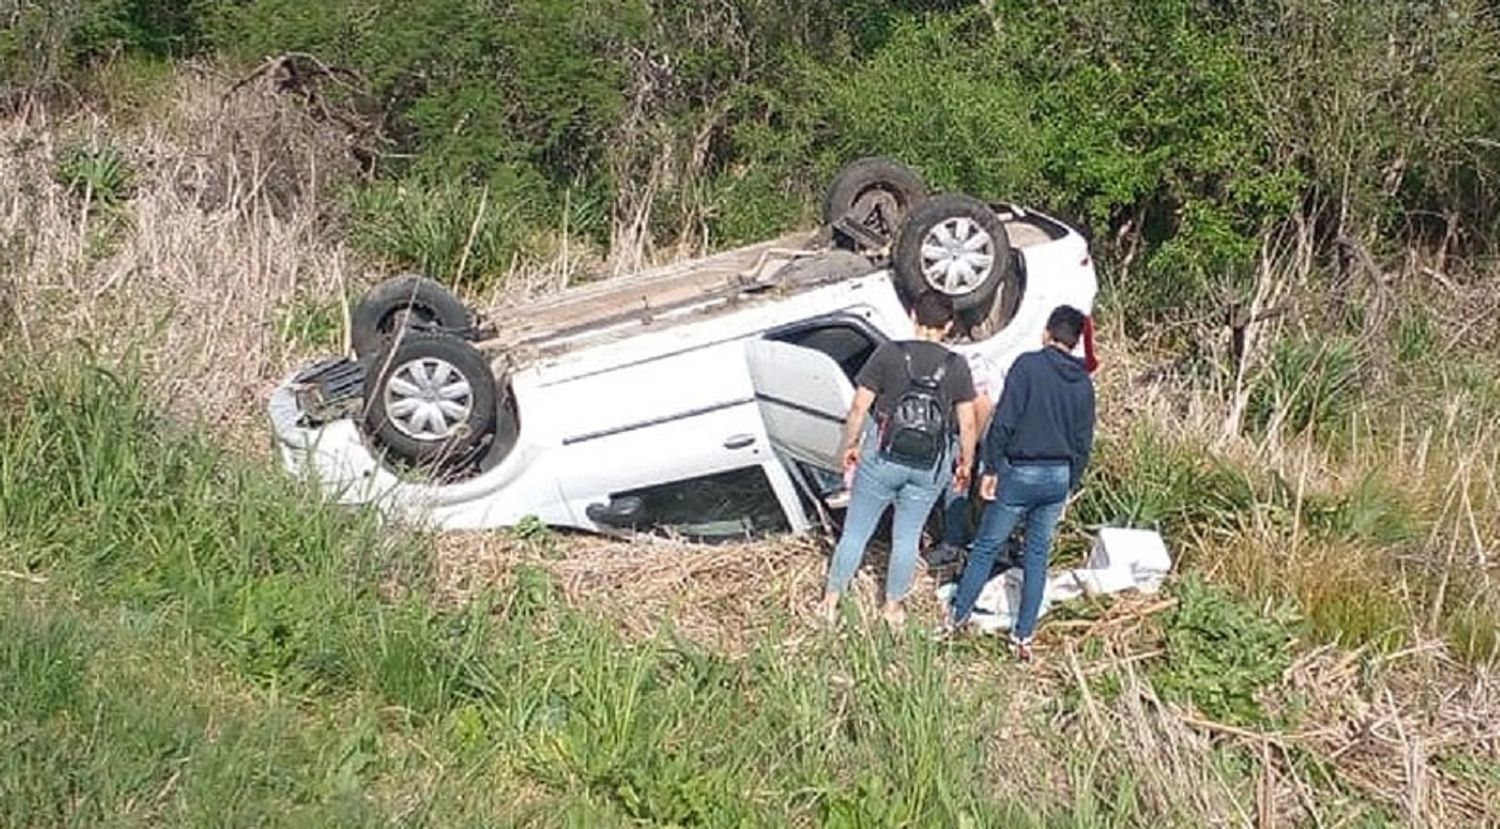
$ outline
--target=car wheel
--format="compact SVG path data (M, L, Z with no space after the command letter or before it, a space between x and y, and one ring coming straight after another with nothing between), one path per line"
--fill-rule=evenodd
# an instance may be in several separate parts
M946 194L931 197L915 207L908 215L896 238L893 261L898 283L909 300L928 290L936 290L951 297L956 311L963 312L985 307L994 299L998 288L1005 279L1012 265L1011 249L1003 223L990 207L978 200L964 195Z
M404 274L386 280L375 286L364 295L351 313L351 341L357 358L362 360L374 356L389 343L398 331L410 328L445 331L453 335L470 328L470 313L466 306L444 286L430 279L413 274Z
M1026 287L1025 259L1012 249L1011 257L1012 261L990 302L986 305L956 314L958 325L973 342L991 338L1006 328L1014 318L1019 309Z
M496 430L497 384L486 358L467 341L446 333L407 331L375 358L365 378L365 428L380 444L403 461L445 469L468 461Z
M847 165L836 175L827 192L823 210L823 225L834 227L834 240L842 247L853 250L861 247L860 240L838 231L837 224L846 216L873 237L888 241L894 237L906 214L926 196L926 184L914 171L892 160L879 157L858 159Z

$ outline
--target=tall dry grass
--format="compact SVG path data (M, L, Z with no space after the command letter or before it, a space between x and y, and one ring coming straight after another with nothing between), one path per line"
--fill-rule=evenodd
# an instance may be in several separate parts
M243 431L247 445L263 441L254 428L267 385L302 354L277 327L299 304L346 296L361 276L347 249L331 231L325 192L345 171L337 136L264 87L246 88L226 98L226 84L204 72L177 74L168 97L147 113L124 124L96 111L57 114L34 108L0 123L0 237L7 242L3 276L13 284L12 313L6 321L27 349L40 352L80 339L111 360L131 354L144 367L151 394L177 416L206 417L230 436ZM94 202L57 180L58 158L70 147L116 148L135 172L131 198L117 210Z

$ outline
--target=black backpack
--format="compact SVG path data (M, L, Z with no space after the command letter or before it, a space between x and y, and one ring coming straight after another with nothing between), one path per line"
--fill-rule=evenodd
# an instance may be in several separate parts
M942 382L953 354L949 352L932 375L920 378L913 374L911 354L905 346L900 345L909 382L889 412L881 434L880 449L887 458L900 463L920 468L931 468L946 453L950 436L950 421L951 403L942 392Z

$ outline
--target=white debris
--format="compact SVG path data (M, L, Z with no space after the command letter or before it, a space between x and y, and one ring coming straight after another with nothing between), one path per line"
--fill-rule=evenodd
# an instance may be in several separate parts
M1039 615L1044 615L1053 604L1085 596L1095 596L1135 589L1148 594L1157 593L1173 562L1160 535L1156 531L1125 528L1102 528L1084 567L1050 572L1043 595ZM1023 576L1020 568L1011 568L988 580L980 594L971 619L976 628L986 632L1006 631L1013 627L1019 608ZM946 608L958 586L951 582L938 587L937 593Z

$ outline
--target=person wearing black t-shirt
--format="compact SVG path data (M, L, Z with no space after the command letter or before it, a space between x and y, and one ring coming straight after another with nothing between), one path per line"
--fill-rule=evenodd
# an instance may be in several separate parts
M837 604L861 562L867 544L886 508L894 503L890 560L887 573L883 617L897 626L905 619L901 604L914 580L920 533L934 504L950 481L960 490L967 490L977 437L973 402L976 395L967 361L940 344L953 325L954 310L950 297L931 291L917 298L910 313L916 329L916 340L886 343L877 348L856 376L857 391L845 424L844 457L846 475L853 471L853 486L842 534L831 559L821 611L827 621L836 619ZM935 397L959 426L958 456L956 460L945 436L943 450L931 461L915 463L886 446L898 405L909 395L915 379L935 383Z

